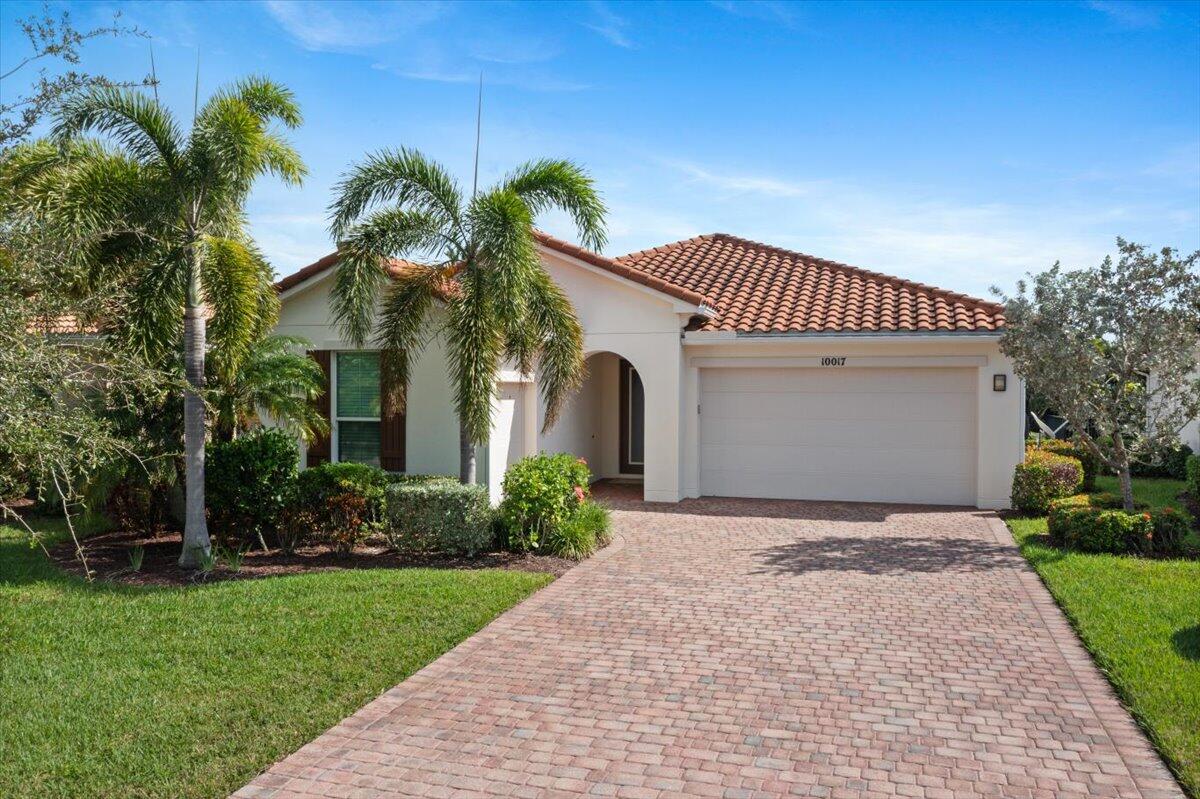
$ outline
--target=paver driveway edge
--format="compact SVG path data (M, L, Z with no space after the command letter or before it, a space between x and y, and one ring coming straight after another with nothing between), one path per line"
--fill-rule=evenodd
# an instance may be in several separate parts
M1182 789L1143 730L1136 722L1096 663L1062 609L1031 565L1026 561L1020 572L1020 581L1043 622L1051 632L1058 648L1093 712L1117 747L1117 751L1144 799L1179 799ZM1017 546L1009 528L998 515L991 514L987 522L998 543ZM1110 701L1092 701L1101 697Z

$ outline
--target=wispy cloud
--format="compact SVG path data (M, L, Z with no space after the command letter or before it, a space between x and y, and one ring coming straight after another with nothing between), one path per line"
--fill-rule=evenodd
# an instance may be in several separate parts
M1122 27L1134 29L1154 28L1162 24L1163 10L1149 2L1128 2L1124 0L1089 0L1088 7L1103 14L1113 22Z
M630 22L616 13L605 3L600 0L594 0L589 4L596 21L584 24L586 28L593 30L615 46L628 49L635 46L627 31Z
M793 9L784 3L773 0L709 0L711 5L727 13L737 16L774 22L786 25L791 25L797 20Z
M692 163L666 160L665 164L674 168L688 176L692 181L710 186L727 192L757 194L769 197L798 197L811 194L817 184L809 182L790 182L764 175L713 172Z
M304 48L315 51L355 52L388 43L438 18L446 8L443 3L412 0L401 5L373 4L365 8L349 3L315 2L301 2L297 0L266 0L264 4L271 17L294 39Z

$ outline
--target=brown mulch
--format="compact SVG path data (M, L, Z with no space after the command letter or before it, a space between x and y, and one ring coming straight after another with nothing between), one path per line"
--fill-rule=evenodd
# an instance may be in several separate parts
M312 546L298 548L294 554L288 555L279 550L264 552L257 547L246 553L239 570L235 571L222 563L209 574L182 570L176 565L181 549L181 534L177 532L157 536L121 531L90 537L83 542L87 562L95 578L132 585L155 586L182 586L221 580L248 579L334 570L361 569L435 568L472 570L501 569L561 575L577 564L571 560L554 556L505 552L482 553L473 558L438 555L401 555L374 541L358 547L348 555L339 555L326 547ZM51 555L63 570L81 576L83 569L72 544L68 542L51 549ZM133 572L130 567L130 552L138 545L143 546L144 554L140 571Z

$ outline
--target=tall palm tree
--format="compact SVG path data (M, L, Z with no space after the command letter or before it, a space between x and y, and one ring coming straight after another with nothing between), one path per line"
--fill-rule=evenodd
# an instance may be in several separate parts
M266 78L250 77L217 91L197 112L187 134L168 109L141 91L111 87L94 88L68 98L57 112L51 136L56 147L36 143L12 155L5 170L21 199L102 234L85 256L93 263L92 280L118 280L127 285L128 313L111 322L116 332L153 360L182 347L187 384L184 401L186 520L180 566L193 568L209 550L204 501L205 383L206 340L211 316L212 349L234 359L244 354L254 341L257 318L274 302L273 273L247 232L244 205L255 179L268 173L297 186L306 172L298 154L274 127L297 127L302 119L292 92ZM80 138L87 133L101 134L102 142Z
M228 365L215 358L210 360L208 374L208 398L215 414L213 426L214 436L228 440L257 423L259 409L266 411L272 419L309 441L328 430L328 423L310 403L324 390L324 376L316 362L297 351L309 345L301 338L268 334L256 340L245 356Z
M545 425L552 425L565 398L579 386L583 376L582 331L568 298L552 281L538 257L533 230L535 216L556 207L572 217L583 245L598 250L605 244L605 207L590 177L573 162L540 159L521 166L496 185L467 199L446 170L417 151L403 149L372 154L339 182L331 212L331 231L338 243L340 256L331 301L334 316L346 336L359 347L372 338L383 352L382 365L392 401L402 408L411 360L426 344L425 324L435 300L446 303L445 321L440 331L447 343L455 406L460 423L460 480L475 482L475 445L488 439L496 377L502 361L509 360L526 373L536 368L547 409ZM391 277L384 264L396 257L416 263Z

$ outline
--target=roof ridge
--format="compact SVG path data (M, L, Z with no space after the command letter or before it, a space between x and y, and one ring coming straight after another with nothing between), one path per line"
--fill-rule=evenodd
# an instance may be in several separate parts
M968 301L1000 311L1004 310L1003 304L993 302L967 294L920 282L839 262L790 249L760 242L731 234L718 232L700 238L722 239L750 246L778 254L804 259L840 269L920 290L935 292L945 297Z

